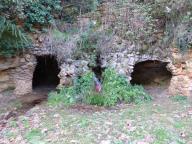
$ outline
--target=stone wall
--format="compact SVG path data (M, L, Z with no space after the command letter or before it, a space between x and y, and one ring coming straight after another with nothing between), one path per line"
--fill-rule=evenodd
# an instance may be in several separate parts
M129 81L131 80L131 74L133 71L134 67L136 63L145 61L150 60L157 60L162 62L166 62L168 63L167 68L172 74L172 76L169 88L169 92L170 96L180 95L187 96L192 96L192 54L189 53L183 56L179 53L176 54L178 58L179 54L181 57L178 59L174 58L173 59L164 57L160 57L153 55L142 54L144 55L139 54L133 54L126 51L123 52L110 54L104 57L102 63L103 63L103 67L110 67L114 68L117 72L121 74L126 75ZM174 60L175 60L179 61L176 63ZM181 58L182 57L184 57L184 58L185 59ZM173 55L175 55L175 54L174 52Z
M21 58L20 59L20 66L16 68L13 72L14 81L15 87L15 94L20 95L26 94L32 92L32 84L33 74L36 64L36 60L34 56L32 55L26 54L28 55L26 55Z
M15 89L15 93L19 95L31 92L32 84L32 78L33 72L35 65L35 61L34 56L27 54L23 56L18 56L10 58L1 57L0 60L0 91L3 91L9 89Z
M168 63L167 68L172 74L172 77L169 88L170 95L180 95L191 96L192 86L192 53L190 52L183 57L178 51L174 50L172 54L174 61L171 60L171 58L155 56L155 55L140 54L139 52L134 52L136 53L131 52L127 49L123 50L125 51L110 53L101 56L101 67L104 68L111 67L115 69L118 73L126 75L129 81L131 80L131 74L133 70L136 63L145 61L150 60L156 60ZM15 94L20 95L32 92L32 83L33 73L36 65L36 61L35 54L27 54L19 57L7 58L0 58L0 91L10 88L15 88ZM88 66L89 61L83 60L75 60L69 59L59 65L61 70L58 76L60 78L60 82L59 86L67 85L71 85L73 80L77 75L81 75L91 69Z
M88 61L83 60L79 60L75 61L72 60L72 61L69 62L69 61L66 62L61 65L60 68L61 70L59 74L60 82L59 86L68 85L72 85L74 77L79 76L87 72L88 71L89 71L88 65Z
M181 54L177 49L173 49L172 55L174 60L166 67L171 71L172 71L172 76L173 74L169 88L169 90L170 94L175 95L181 95L188 96L192 96L192 53L190 50L189 52L185 54Z
M15 84L14 86L12 71L14 69L20 65L19 61L19 57L15 57L7 58L1 57L0 60L0 92L7 89L11 89L14 88Z
M77 75L81 75L92 69L89 66L89 60L85 58L85 59L76 60L71 57L70 56L76 48L76 43L79 39L80 35L75 34L72 38L65 42L57 43L53 44L53 39L49 34L45 35L34 35L34 47L29 53L22 56L11 58L0 58L0 91L10 88L15 87L15 93L18 95L29 93L32 91L32 85L33 73L35 69L36 64L36 60L35 56L52 55L56 56L59 65L61 70L58 76L60 78L60 82L59 86L67 85L71 85L74 79ZM145 49L139 45L135 44L123 39L116 35L115 35L106 41L101 42L101 46L100 50L102 51L100 57L101 68L104 69L108 67L114 68L118 73L126 76L129 82L131 79L131 75L133 71L135 64L145 61L150 60L155 60L168 63L167 68L172 74L172 78L170 83L169 90L170 95L179 95L192 96L191 92L192 90L192 52L190 51L184 55L180 53L176 48L171 51L164 51L157 47L151 50ZM87 25L88 21L86 24L80 24L83 25ZM97 31L102 31L102 28ZM69 49L72 51L67 51Z

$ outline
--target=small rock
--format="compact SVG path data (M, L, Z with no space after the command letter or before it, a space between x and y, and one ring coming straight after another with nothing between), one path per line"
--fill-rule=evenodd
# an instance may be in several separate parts
M24 60L26 59L22 58L20 60L21 63L24 63L26 61Z
M78 143L80 143L76 140L72 140L69 142L77 144Z
M142 142L137 142L137 144L150 144L148 142L144 142L140 141Z
M183 132L181 132L180 135L183 139L184 138L186 137L186 134Z
M111 144L111 140L105 140L101 141L101 143L99 144Z
M192 110L190 110L189 112L188 110L188 115L192 115Z
M57 118L59 117L59 114L54 114L54 117Z

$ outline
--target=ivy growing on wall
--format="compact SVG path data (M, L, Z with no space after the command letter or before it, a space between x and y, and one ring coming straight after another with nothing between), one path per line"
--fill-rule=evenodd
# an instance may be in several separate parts
M53 24L56 19L63 21L70 22L74 21L76 16L82 13L88 12L92 10L95 10L98 4L98 0L69 0L15 0L0 0L0 29L1 27L0 34L0 55L12 55L20 52L26 48L30 45L29 37L27 33L32 31L41 30ZM70 12L74 10L76 12Z
M21 50L22 50L26 47L29 47L30 43L29 37L23 32L21 28L17 27L15 24L3 17L0 17L0 55L2 55L9 56L14 54Z

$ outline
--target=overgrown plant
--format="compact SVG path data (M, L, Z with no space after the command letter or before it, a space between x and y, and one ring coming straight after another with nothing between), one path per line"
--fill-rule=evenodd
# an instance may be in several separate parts
M20 52L24 50L24 48L26 48L30 46L30 41L31 43L29 36L20 28L11 21L6 19L5 17L0 16L0 55L6 56L10 56Z
M187 96L180 95L176 95L169 98L172 98L170 99L176 102L180 102L187 101Z
M142 86L138 86L136 85L134 86L128 83L128 82L125 76L119 75L112 69L106 69L103 74L103 83L102 81L103 88L102 92L100 94L94 93L91 95L86 96L86 101L90 104L101 105L108 106L112 106L118 103L118 102L133 103L138 103L151 100L151 97L147 94L145 92Z
M117 74L113 69L106 69L103 74L102 89L101 93L97 93L94 89L94 84L93 80L94 74L90 72L84 75L80 78L76 80L74 86L67 88L63 88L58 92L51 93L49 97L49 103L53 103L55 104L59 103L70 104L81 102L93 105L106 106L111 106L116 105L116 104L121 102L130 103L140 103L146 101L150 101L151 97L147 94L145 92L142 86L133 86L128 83L125 77L122 76Z
M49 93L48 103L51 105L56 105L60 103L62 103L66 105L74 104L76 102L75 95L74 87L63 87L65 88L61 88L60 87L59 92L53 92Z
M65 22L69 22L67 16L74 17L78 17L76 16L96 9L98 5L98 0L88 0L84 1L84 0L79 1L75 0L71 0L70 2L67 0L1 0L0 3L0 14L1 18L0 22L1 28L0 41L1 55L12 55L26 47L28 47L29 41L25 41L27 40L27 34L30 30L30 32L35 32L41 30L42 30L53 24L55 24L55 19L61 20L59 21L64 20ZM77 9L76 13L71 13L67 11L68 7L70 9ZM65 13L64 15L62 14Z
M25 7L24 11L26 19L25 24L25 26L29 28L29 30L32 26L36 26L36 27L40 26L44 26L52 24L54 21L54 16L58 15L62 8L61 5L61 1L59 0L36 0L38 1L33 1L27 4Z
M99 55L100 51L100 50L97 45L97 43L99 39L100 35L99 34L101 33L94 32L93 28L90 26L89 30L88 30L82 34L81 35L80 39L77 43L77 48L75 52L74 53L74 57L77 59L82 59L86 58L89 59L89 66L91 67L95 67L96 65L97 56Z

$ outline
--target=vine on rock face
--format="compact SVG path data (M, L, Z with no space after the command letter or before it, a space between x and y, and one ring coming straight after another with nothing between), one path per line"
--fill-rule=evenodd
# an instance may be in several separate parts
M88 12L96 9L98 3L97 0L93 0L79 1L73 0L69 3L72 5L72 9L78 9L77 13L70 13L70 11L67 15L67 11L65 11L67 8L67 0L34 0L1 0L0 3L0 25L1 29L0 34L0 55L7 56L13 55L17 54L21 52L26 48L30 47L30 42L28 34L28 32L36 32L40 30L40 31L49 26L53 24L56 19L61 20L67 21L67 16L71 15L72 14L74 18L75 17L80 14L80 9L82 13L83 12ZM64 16L63 12L66 12Z
M8 20L4 17L1 17L0 15L0 56L9 56L13 55L17 53L25 48L30 47L30 42L31 42L29 37L27 36L25 32L23 32L21 28L20 28L12 22Z

